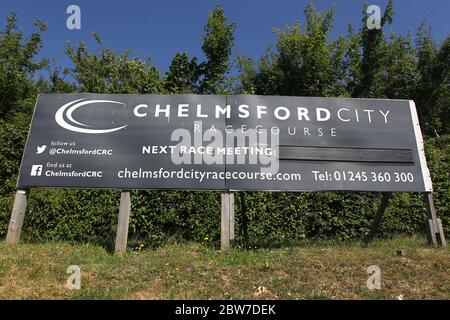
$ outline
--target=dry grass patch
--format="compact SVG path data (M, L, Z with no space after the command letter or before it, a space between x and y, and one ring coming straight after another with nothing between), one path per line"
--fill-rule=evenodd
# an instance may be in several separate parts
M430 248L422 237L375 241L369 248L363 248L359 243L307 242L295 247L249 250L239 248L223 253L199 244L173 244L163 247L113 256L101 247L90 245L74 245L57 243L37 244L21 244L12 248L0 243L0 299L446 299L450 299L450 248ZM81 269L82 290L70 290L66 288L67 275L66 270L69 265L79 265ZM381 290L370 291L366 285L368 276L366 272L367 266L376 264L381 268ZM404 250L407 255L397 256L396 250Z

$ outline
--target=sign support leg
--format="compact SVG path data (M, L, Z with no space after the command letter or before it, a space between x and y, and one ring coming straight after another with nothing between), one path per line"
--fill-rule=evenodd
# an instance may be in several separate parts
M6 240L7 245L13 245L19 242L23 224L27 206L28 202L28 190L17 190L15 196L14 203L9 225Z
M440 245L445 248L446 242L443 230L441 219L437 218L436 212L433 199L431 192L425 192L424 195L426 206L428 219L426 223L426 227L428 242L432 245Z
M376 234L378 229L381 222L382 217L388 204L392 194L388 192L384 192L383 194L382 192L382 198L373 222L371 226L370 230L364 241L364 244L367 245L372 241Z
M223 192L221 195L221 249L222 251L230 249L230 240L234 240L234 193L230 192Z
M121 194L117 228L115 246L115 253L124 252L126 251L128 234L129 220L131 209L131 191L122 191Z

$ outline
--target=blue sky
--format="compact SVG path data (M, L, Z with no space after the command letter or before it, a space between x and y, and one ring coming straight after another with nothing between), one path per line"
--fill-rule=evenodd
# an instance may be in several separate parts
M70 1L60 0L0 0L0 28L4 27L6 17L13 11L18 12L19 24L27 34L33 31L33 22L36 17L49 24L44 36L44 45L41 55L56 58L56 65L71 66L69 62L62 52L67 40L74 44L84 40L90 50L98 48L91 34L95 30L101 37L105 47L111 47L120 52L130 48L132 56L145 57L150 55L153 62L164 74L177 51L186 51L192 56L202 57L201 48L201 39L208 12L219 4L223 7L229 20L237 23L234 51L257 59L275 39L272 28L281 28L296 21L303 22L303 11L309 1L291 0L266 1L262 0L237 0L209 1L203 0L181 1L170 0L160 1L129 0L125 1L83 0ZM424 19L432 26L433 36L440 42L450 34L450 23L447 18L450 11L450 0L395 0L394 5L394 22L391 27L397 34L405 34L409 31L415 33L420 22ZM383 11L386 0L318 0L313 2L317 9L324 10L336 6L335 26L329 37L333 38L347 32L347 23L351 23L358 29L361 23L363 3L379 5ZM81 7L81 30L67 30L66 25L66 9L71 3Z

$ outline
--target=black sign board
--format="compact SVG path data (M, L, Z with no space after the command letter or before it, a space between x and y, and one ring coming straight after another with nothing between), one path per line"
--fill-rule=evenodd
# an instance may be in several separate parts
M137 95L56 94L38 96L18 181L18 188L37 187L148 189L315 191L327 190L400 191L426 192L433 190L423 150L423 143L414 103L406 100L330 98L236 95L229 96L209 95Z

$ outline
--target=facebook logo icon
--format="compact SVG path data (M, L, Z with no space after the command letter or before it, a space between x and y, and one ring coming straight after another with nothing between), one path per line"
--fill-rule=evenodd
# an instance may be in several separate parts
M30 175L33 176L41 176L42 172L42 165L32 165L31 171Z

